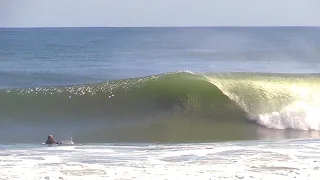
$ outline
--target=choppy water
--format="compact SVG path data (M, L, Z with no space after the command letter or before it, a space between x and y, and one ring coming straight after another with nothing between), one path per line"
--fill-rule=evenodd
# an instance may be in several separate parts
M315 179L319 167L317 160L320 120L318 114L320 106L319 86L320 44L319 28L288 27L271 28L62 28L40 29L0 29L0 148L2 149L0 159L0 179L96 179L108 177L112 179L151 179L175 179L175 177L209 179L229 178L234 179L269 179L278 177L285 178ZM35 145L45 141L47 134L53 134L58 141L73 138L75 146L46 147ZM299 138L304 140L286 140Z
M219 143L175 144L94 144L71 146L43 147L34 144L26 145L13 145L2 146L0 155L1 159L0 164L0 172L3 179L32 179L36 180L45 179L134 179L238 179L272 179L276 178L287 179L318 179L320 166L319 155L320 144L318 140L297 140L293 141L285 141L271 142L267 141L255 142Z

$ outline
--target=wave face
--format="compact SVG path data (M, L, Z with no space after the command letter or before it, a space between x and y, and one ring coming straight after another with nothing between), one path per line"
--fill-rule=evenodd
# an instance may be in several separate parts
M122 119L125 117L133 117L150 115L154 116L155 112L163 114L174 114L178 113L182 114L201 116L205 116L212 118L216 115L227 116L223 109L228 109L234 113L241 113L241 110L226 96L214 85L209 82L205 76L188 73L173 73L134 79L130 79L94 84L81 85L65 87L47 87L19 89L8 89L0 93L1 99L1 118L15 118L24 121L29 118L34 121L44 121L43 117L53 117L58 115L62 115L79 118L85 116L90 117L92 122L96 119Z
M228 126L226 131L233 131L235 136L239 136L248 127L255 123L273 129L320 130L320 119L317 112L320 110L319 79L318 75L297 75L238 73L206 74L196 74L189 72L178 72L138 78L113 81L102 83L60 87L41 87L17 89L5 89L0 91L0 122L2 126L2 135L10 135L10 142L14 139L18 141L25 137L36 139L49 132L67 134L89 142L99 139L100 141L121 139L129 141L154 138L155 140L168 139L172 140L195 139L210 136L218 136L222 139L220 132L224 125ZM0 140L5 141L4 137Z

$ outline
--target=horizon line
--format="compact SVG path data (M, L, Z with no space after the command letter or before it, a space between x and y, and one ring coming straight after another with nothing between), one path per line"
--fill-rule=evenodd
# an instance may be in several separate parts
M285 27L304 28L320 28L320 26L300 25L271 25L273 26L267 25L258 26L254 25L249 25L251 26L14 26L0 27L0 29L33 29L52 28L281 28Z

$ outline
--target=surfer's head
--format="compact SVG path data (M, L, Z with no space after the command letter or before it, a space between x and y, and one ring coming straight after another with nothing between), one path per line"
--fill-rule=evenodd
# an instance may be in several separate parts
M51 136L50 134L48 137L48 140L52 140L53 138L52 134Z

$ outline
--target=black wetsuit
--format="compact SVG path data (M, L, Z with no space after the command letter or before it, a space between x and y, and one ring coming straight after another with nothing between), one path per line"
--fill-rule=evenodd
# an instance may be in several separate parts
M59 143L52 139L50 139L52 140L48 139L45 144L62 144L60 143Z

